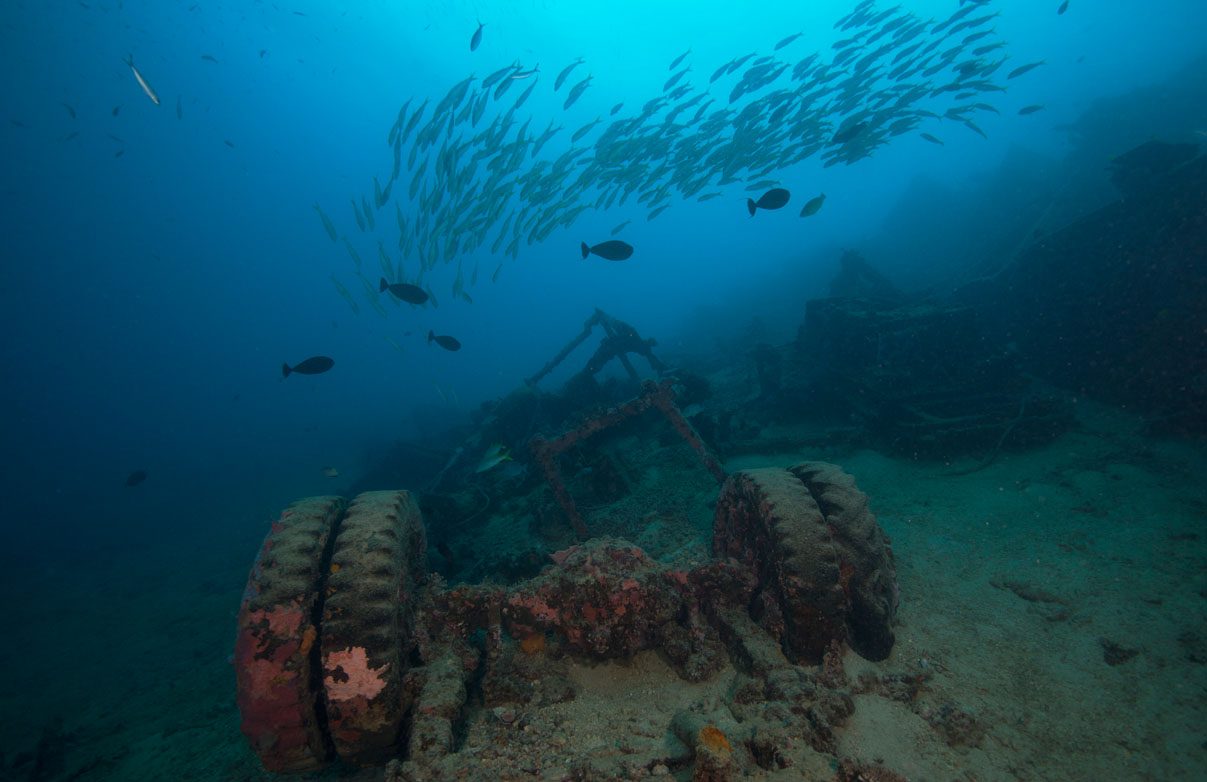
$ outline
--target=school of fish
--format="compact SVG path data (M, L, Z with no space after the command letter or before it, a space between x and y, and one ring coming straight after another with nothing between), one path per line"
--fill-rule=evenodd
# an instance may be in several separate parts
M451 296L469 302L484 254L513 258L593 210L622 209L628 218L611 232L616 236L632 218L652 220L679 200L707 201L730 194L730 185L762 196L734 198L736 209L774 209L787 203L786 171L816 155L826 167L862 161L895 138L909 133L941 146L940 128L985 136L976 119L998 112L987 97L1005 92L1003 83L1041 66L1042 62L1014 64L996 34L990 0L965 0L944 20L925 19L895 6L881 11L874 0L863 0L834 25L836 41L825 51L790 58L798 32L775 42L770 54L746 53L708 71L707 85L694 78L690 49L673 59L661 93L626 113L623 102L576 128L565 127L563 117L539 117L521 111L542 80L540 68L515 61L480 78L471 75L454 84L441 98L405 101L386 135L393 162L384 184L374 176L373 191L351 198L352 220L378 247L379 273L362 270L362 256L318 203L314 206L331 241L343 240L369 305L386 316L375 275L392 285L431 291L427 276L440 265L456 264ZM579 103L596 78L579 58L558 70L551 91L564 95L563 111ZM598 237L584 237L579 246L605 258L630 255ZM377 235L377 211L394 211L397 242ZM825 198L823 194L806 202L801 217L816 215ZM360 309L345 285L333 276L332 281L354 310ZM482 44L484 25L479 22L469 47L472 52ZM504 97L515 84L527 85L514 99Z

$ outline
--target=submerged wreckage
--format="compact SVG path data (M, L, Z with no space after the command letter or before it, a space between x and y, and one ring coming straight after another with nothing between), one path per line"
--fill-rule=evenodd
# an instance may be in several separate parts
M843 661L889 658L899 600L893 549L851 476L821 460L726 473L723 464L737 454L871 447L909 457L971 462L959 475L984 468L1004 451L1050 442L1074 423L1069 395L1039 378L1060 383L1069 339L1077 338L1092 356L1110 349L1076 327L1097 305L1153 271L1128 262L1158 235L1170 279L1200 279L1182 248L1201 247L1202 217L1204 160L1148 147L1116 164L1121 188L1154 196L1153 177L1172 176L1187 186L1159 191L1182 207L1145 209L1161 230L1129 224L1109 240L1119 255L1092 275L1068 275L1082 287L1073 301L1043 281L1083 262L1071 250L1119 222L1113 205L1028 248L1011 268L942 300L902 295L856 253L845 254L830 297L808 302L801 331L790 345L745 344L748 383L668 367L634 328L598 310L560 353L516 391L484 409L439 469L409 483L423 491L365 491L350 502L332 496L299 500L274 521L250 574L240 613L234 662L243 730L266 770L308 772L339 761L359 767L387 766L386 779L633 779L668 774L713 781L790 767L803 778L899 780L892 771L845 757L838 739L861 694L887 698L916 707L928 674L872 671L848 678ZM572 667L651 654L686 683L705 685L728 671L724 686L682 707L645 701L643 728L605 725L597 719L579 733L561 708L584 694ZM1202 420L1202 351L1171 365L1156 350L1121 356L1136 371L1185 379L1177 410L1168 394L1154 401L1163 419L1183 426ZM952 703L922 714L952 744L984 731ZM604 334L591 359L556 393L537 386L598 329ZM1132 320L1194 291L1182 286L1151 290L1125 315ZM1055 328L1020 331L1016 311L1047 308ZM1105 368L1104 395L1127 399L1135 391ZM614 726L624 735L598 739ZM602 372L614 360L623 372Z

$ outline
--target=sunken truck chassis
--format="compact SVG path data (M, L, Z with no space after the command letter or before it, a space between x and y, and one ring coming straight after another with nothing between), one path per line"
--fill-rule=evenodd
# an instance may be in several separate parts
M489 689L508 648L543 649L547 639L564 653L598 659L621 658L655 648L688 680L704 680L729 660L743 670L757 669L768 650L784 664L814 665L843 642L868 659L884 659L892 648L897 591L892 549L851 477L833 464L806 462L791 467L742 470L725 479L716 507L710 562L689 570L666 567L625 541L597 538L551 555L551 564L536 578L509 586L467 585L448 587L426 571L425 530L415 499L406 491L367 492L350 502L333 496L304 499L288 507L273 524L253 565L238 618L234 661L242 729L266 769L277 772L309 771L338 759L357 765L372 765L403 757L417 769L430 768L457 751L455 738L475 688ZM706 761L718 729L709 724L691 732L697 768Z

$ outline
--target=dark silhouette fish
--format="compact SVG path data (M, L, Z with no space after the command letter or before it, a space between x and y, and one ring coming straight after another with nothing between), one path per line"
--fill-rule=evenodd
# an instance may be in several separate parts
M1007 80L1013 79L1024 74L1037 67L1044 64L1046 62L1041 60L1037 62L1027 64L1014 69L1007 75Z
M826 196L822 193L807 202L802 209L800 213L800 217L807 217L816 214L821 208L824 203Z
M406 302L417 305L425 303L429 297L426 291L414 285L403 283L395 283L390 285L384 277L379 281L379 292L389 291L393 295L399 299Z
M581 243L582 258L586 259L589 254L594 254L608 260L621 261L628 259L633 254L634 248L627 243L619 240L609 240L589 247L586 243Z
M784 38L777 43L774 47L776 51L780 50L787 46L802 35L802 33L797 33Z
M1044 106L1040 105L1030 105L1020 109L1018 112L1019 115L1027 115L1035 113L1039 111L1043 110Z
M787 204L790 198L790 194L788 190L780 188L770 189L757 200L747 199L747 207L750 215L753 216L757 209L773 210L781 208Z
M867 122L860 122L838 130L832 139L832 143L839 144L844 144L858 136L867 126Z
M1063 15L1067 10L1069 4L1069 0L1064 0L1060 5L1057 10L1057 15Z
M478 27L471 38L470 45L470 52L475 51L481 43L484 24L479 21Z
M936 137L928 133L920 133L921 137L925 140L931 143L943 146L944 142Z
M444 335L436 335L430 329L427 338L428 343L434 342L441 347L451 352L455 352L461 349L461 344L455 337Z
M147 472L144 470L137 470L130 473L125 482L126 487L134 487L144 482L147 477Z
M334 363L333 359L325 356L315 356L305 360L291 368L287 363L282 365L283 377L287 377L292 373L297 373L309 375L321 374L329 370L333 367Z

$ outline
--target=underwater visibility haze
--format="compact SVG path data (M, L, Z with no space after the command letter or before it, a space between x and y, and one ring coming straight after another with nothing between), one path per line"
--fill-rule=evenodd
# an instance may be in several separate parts
M11 613L2 662L0 780L55 780L452 779L1189 779L1207 775L1207 588L1204 563L1207 452L1207 6L1192 0L942 0L786 2L414 2L11 0L1 8L3 301L4 582Z

